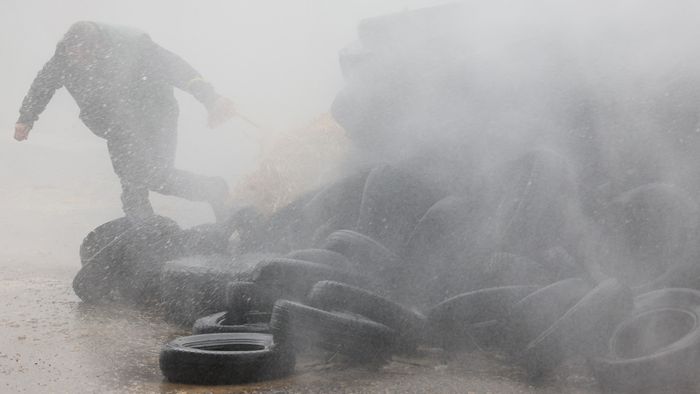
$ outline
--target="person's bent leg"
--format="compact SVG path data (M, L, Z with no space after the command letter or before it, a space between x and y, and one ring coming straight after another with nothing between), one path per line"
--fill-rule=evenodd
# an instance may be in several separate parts
M142 138L146 141L145 157L148 162L146 166L148 174L148 186L150 190L166 195L171 195L193 201L204 201L210 203L218 222L227 219L227 204L229 200L229 191L227 183L223 178L200 175L174 168L177 140L177 109L167 109L151 112L147 123L154 126L147 127L148 132L143 133Z
M146 160L141 148L134 138L128 138L128 135L122 135L121 138L111 138L107 140L107 144L114 171L120 180L122 191L121 196L122 208L127 218L134 221L141 221L155 214L149 200L149 187L147 183L147 175L144 170L147 166Z
M150 190L166 195L170 195L180 197L192 201L204 201L210 204L217 220L222 221L226 219L228 214L227 207L230 197L228 185L223 178L217 177L204 176L173 168L166 169L161 183Z

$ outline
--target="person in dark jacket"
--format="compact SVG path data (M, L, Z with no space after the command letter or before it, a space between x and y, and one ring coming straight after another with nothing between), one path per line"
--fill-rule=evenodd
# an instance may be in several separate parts
M149 191L210 203L218 220L224 219L229 194L226 182L219 177L206 177L174 168L177 136L178 105L174 95L174 87L190 93L207 108L209 115L209 127L215 127L236 114L231 101L221 96L184 59L154 43L146 33L128 28L84 21L73 24L57 46L54 55L39 72L21 106L19 118L15 126L15 140L26 140L31 129L57 89L65 86L80 108L80 119L95 134L106 139L114 171L120 179L122 190L122 206L127 217L138 221L154 215L149 199Z

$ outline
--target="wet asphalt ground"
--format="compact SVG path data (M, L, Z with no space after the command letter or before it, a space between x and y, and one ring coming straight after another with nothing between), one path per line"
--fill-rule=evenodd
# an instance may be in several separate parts
M382 368L375 370L347 366L307 355L299 360L296 374L289 378L271 382L237 386L203 387L171 384L164 381L158 367L158 353L161 345L170 338L188 333L165 323L159 316L118 306L93 307L80 303L66 280L43 277L0 279L0 297L5 301L0 308L0 392L15 393L75 392L106 393L246 393L254 392L380 393L488 393L555 393L564 392L581 393L596 392L595 381L588 377L575 374L537 386L525 384L521 371L510 366L496 355L480 353L465 354L450 357L438 350L424 352L420 357L398 358Z

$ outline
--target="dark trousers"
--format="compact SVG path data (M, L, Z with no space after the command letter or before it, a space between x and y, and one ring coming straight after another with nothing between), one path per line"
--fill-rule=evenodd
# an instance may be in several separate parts
M149 200L149 191L153 191L166 195L171 195L194 201L206 201L215 205L224 201L228 193L225 181L217 177L207 177L174 168L174 163L177 144L177 113L148 120L136 127L125 127L114 130L107 136L107 144L114 171L120 179L122 187L122 206L127 217L139 219L153 215L153 210Z

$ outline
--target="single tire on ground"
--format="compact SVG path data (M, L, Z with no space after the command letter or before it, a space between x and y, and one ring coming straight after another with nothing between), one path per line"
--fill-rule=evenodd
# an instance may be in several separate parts
M290 374L294 371L295 360L293 352L289 352L274 344L271 334L253 333L214 333L180 337L166 344L160 352L160 368L164 376L171 382L177 383L206 385L219 384L237 384L279 378Z
M698 369L700 365L700 291L677 288L668 288L640 295L635 300L635 310L615 330L608 344L608 351L606 355L592 359L591 364L602 389L607 391L622 392L638 392L645 390L666 389L696 387L700 380Z

